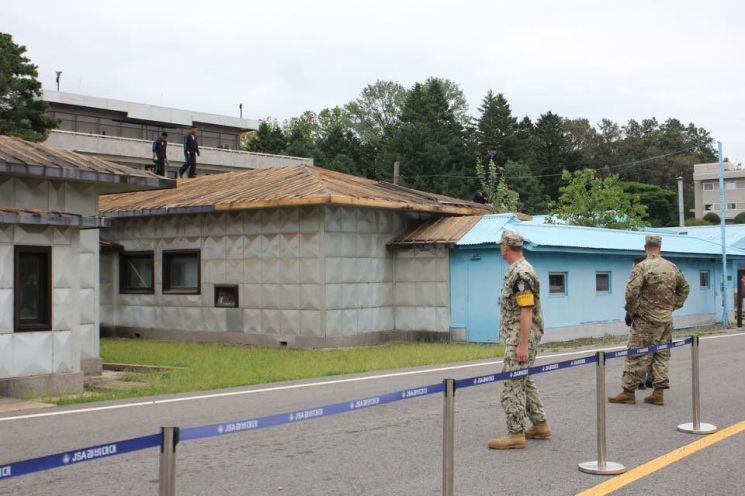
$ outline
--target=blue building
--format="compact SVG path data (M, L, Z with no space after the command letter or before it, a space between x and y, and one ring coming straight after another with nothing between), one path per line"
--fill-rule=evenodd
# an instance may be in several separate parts
M543 341L552 341L626 333L624 303L625 286L635 258L644 255L644 232L627 231L548 224L512 214L497 214L474 218L469 229L454 236L448 232L448 223L463 226L463 219L441 219L433 223L430 229L419 229L415 240L411 235L405 241L410 245L418 241L420 246L441 244L445 239L449 247L450 281L450 320L452 335L471 342L494 342L498 340L499 318L498 300L507 266L501 257L498 243L503 230L510 229L520 232L526 240L525 256L535 267L539 275L546 330ZM677 264L690 284L691 293L684 307L674 313L676 329L716 323L722 319L722 293L721 246L711 241L673 233L662 233L662 255ZM728 251L730 269L729 286L736 288L732 275L745 261L745 251L729 246Z

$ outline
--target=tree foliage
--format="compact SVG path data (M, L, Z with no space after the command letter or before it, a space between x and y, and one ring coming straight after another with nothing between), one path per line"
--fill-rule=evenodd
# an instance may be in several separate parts
M655 185L651 184L636 182L622 182L618 185L628 194L633 195L637 195L641 204L647 208L649 225L656 227L676 226L678 221L677 210L677 195L674 191L667 190Z
M645 226L645 219L647 215L646 207L640 203L638 195L626 193L619 184L618 176L612 175L604 178L599 176L593 169L581 169L572 173L565 170L562 174L562 180L565 184L560 187L560 196L558 200L553 206L551 213L547 219L547 223L560 223L590 227L601 227L615 229L638 229Z
M507 212L514 212L517 208L517 194L509 190L501 168L498 168L493 160L490 160L485 167L483 161L479 158L476 163L475 168L481 185L481 189L485 194L489 202L492 206L492 211L496 213Z
M708 226L712 225L711 223L703 219L701 219L692 217L690 218L685 219L685 225L688 226Z
M714 212L709 212L703 216L703 220L713 225L717 225L721 223L721 219L719 215Z
M519 162L508 161L504 168L503 174L507 185L511 191L514 191L518 196L517 206L519 211L534 214L546 213L548 206L548 200L543 190L543 186L538 179L532 173L530 167L526 164Z
M15 43L10 34L0 32L0 134L12 135L33 141L44 141L50 130L57 127L58 122L47 115L45 111L47 107L46 102L40 99L42 93L37 68L25 55L26 47Z
M745 212L739 212L735 217L733 221L734 224L745 224Z

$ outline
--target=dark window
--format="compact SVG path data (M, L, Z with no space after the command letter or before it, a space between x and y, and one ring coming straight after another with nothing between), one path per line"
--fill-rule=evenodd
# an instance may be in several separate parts
M549 273L549 294L566 294L566 273Z
M700 271L699 277L700 283L700 287L703 288L709 288L710 283L709 276L709 271Z
M14 279L14 318L16 331L30 331L51 330L51 247L23 246L15 246Z
M596 292L601 293L610 293L610 272L596 272Z
M215 285L215 298L214 303L216 307L238 307L238 285Z
M200 294L201 275L200 264L200 252L197 250L180 250L176 251L163 251L163 292L177 294Z
M137 293L152 294L154 291L154 265L152 252L130 252L121 254L120 263L120 293Z

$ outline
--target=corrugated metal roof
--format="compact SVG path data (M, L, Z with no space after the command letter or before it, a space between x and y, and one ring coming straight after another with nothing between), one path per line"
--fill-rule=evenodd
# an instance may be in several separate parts
M88 155L82 155L71 151L58 149L44 144L31 142L15 137L0 135L0 173L19 176L30 176L48 179L107 183L115 185L123 190L155 189L175 187L175 181L142 171Z
M478 223L459 240L456 244L460 246L476 245L492 243L498 242L501 236L502 229L511 221L516 218L514 214L495 214L483 216Z
M424 223L411 231L407 232L390 242L389 245L399 247L412 245L431 244L443 244L450 245L454 244L480 220L482 216L463 216L461 217L445 217Z
M642 252L647 232L640 231L628 231L563 225L535 224L528 222L521 222L516 219L490 215L483 217L456 245L461 246L495 244L499 242L503 229L511 229L521 233L527 242L526 249L532 250L551 249L567 249ZM690 236L662 233L662 248L664 253L696 255L721 255L721 247L715 243ZM730 247L727 252L732 255L745 256L745 251Z
M310 166L290 166L217 174L179 181L176 190L109 195L101 196L99 208L105 214L118 217L161 215L194 211L219 211L309 205L332 204L466 215L486 213L488 208L476 203L410 189L395 185Z
M694 226L682 228L678 227L664 228L656 228L648 229L646 231L666 233L684 233L689 237L701 239L721 244L721 226ZM733 246L739 248L745 248L745 225L726 225L726 242L728 246Z

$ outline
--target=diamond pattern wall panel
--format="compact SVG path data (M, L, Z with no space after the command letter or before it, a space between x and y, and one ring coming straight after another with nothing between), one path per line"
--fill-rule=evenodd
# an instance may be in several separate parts
M49 331L35 332L15 333L13 336L13 369L12 376L17 377L46 374L52 373L53 332Z
M13 289L14 260L14 245L2 243L0 246L0 289L6 288Z
M97 358L100 356L99 347L99 331L98 326L92 325L81 325L78 332L78 339L80 354L80 358Z
M49 195L48 190L50 181L21 178L15 179L15 208L37 208L45 211L50 210L49 205ZM65 209L61 211L76 213L83 213L76 210L69 210Z
M14 315L13 298L13 289L0 289L0 335L13 332L14 328L13 315Z
M0 334L0 379L5 378L12 377L13 373L14 355L13 348L14 338L14 334Z
M53 334L53 355L52 370L56 373L66 373L75 372L80 369L80 348L78 343L77 334L72 331L55 331Z

